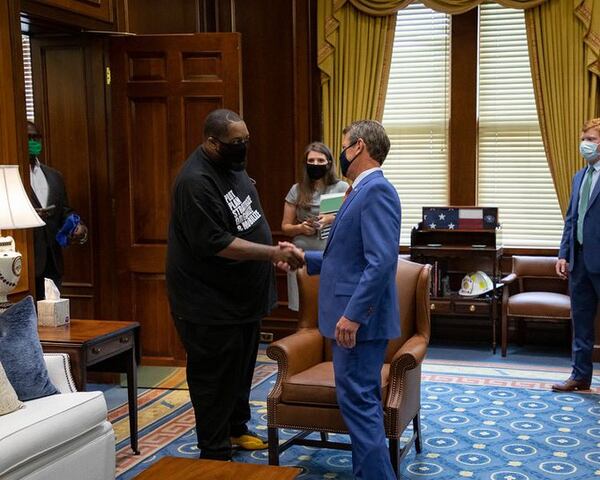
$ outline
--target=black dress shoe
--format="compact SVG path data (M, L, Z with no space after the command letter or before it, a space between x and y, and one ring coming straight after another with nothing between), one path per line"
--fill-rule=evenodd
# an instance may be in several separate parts
M566 392L578 390L590 390L591 380L579 380L572 378L568 378L565 382L559 383L552 385L552 390L559 392Z

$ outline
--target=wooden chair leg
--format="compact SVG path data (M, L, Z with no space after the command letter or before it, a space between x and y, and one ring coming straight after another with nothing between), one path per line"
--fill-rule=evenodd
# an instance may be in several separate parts
M321 441L326 442L329 440L328 433L326 432L320 432Z
M420 454L422 451L422 441L421 430L420 413L416 413L418 414L413 418L413 429L416 436L415 441L415 449L417 454Z
M395 439L389 438L389 448L391 464L395 474L398 479L400 478L400 463L399 459L400 453L400 446L399 439Z
M526 331L524 325L524 319L522 318L518 318L517 321L517 333L518 339L517 343L521 346L525 345L526 343Z
M279 466L279 440L278 429L276 428L268 427L268 449L269 465Z

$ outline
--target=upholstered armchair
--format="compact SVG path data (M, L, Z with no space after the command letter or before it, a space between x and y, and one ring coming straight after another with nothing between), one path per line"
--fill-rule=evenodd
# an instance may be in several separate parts
M276 383L268 397L269 464L279 465L279 454L293 444L330 448L351 449L349 444L329 440L328 433L348 433L337 404L330 341L320 335L317 323L319 276L307 276L305 268L298 271L300 302L299 330L294 334L271 344L267 350L267 355L278 362L278 374ZM430 334L429 288L431 267L399 259L396 278L400 308L401 337L390 341L387 349L385 362L382 372L382 393L385 427L393 467L397 473L401 461L414 443L418 454L421 450L421 437L419 417L420 403L421 365L426 353ZM301 430L294 437L279 445L278 428ZM407 445L400 450L400 437L411 421L413 425L413 433ZM305 438L312 432L321 432L321 440Z
M569 328L571 315L570 298L568 292L568 282L558 277L555 271L556 257L518 256L513 256L512 273L500 281L504 284L502 306L501 343L502 357L507 355L509 321L513 318L518 319L519 325L525 320L533 320L565 323ZM525 330L520 330L519 336L522 341Z

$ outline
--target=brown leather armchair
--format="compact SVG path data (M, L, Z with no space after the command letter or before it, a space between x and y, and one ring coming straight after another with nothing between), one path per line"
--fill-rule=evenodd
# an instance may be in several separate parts
M337 404L330 341L320 335L317 324L319 276L307 276L305 269L301 269L298 273L300 300L299 332L271 344L267 350L267 355L278 362L278 375L276 383L268 397L269 464L279 465L279 454L293 444L307 445L312 447L351 449L349 444L329 441L327 433L348 433ZM430 333L429 291L431 266L399 259L396 277L400 308L401 337L390 341L387 349L385 362L382 372L382 394L386 435L389 439L390 454L394 470L398 472L401 461L414 442L418 454L422 449L419 417L420 401L421 364L426 354ZM399 439L411 420L413 424L413 436L403 449L399 449ZM279 445L278 428L301 430L294 437ZM321 440L304 438L312 432L321 432Z
M516 318L521 322L525 319L549 321L554 322L569 322L571 317L571 308L568 290L568 282L558 277L555 271L556 257L513 256L512 273L500 281L504 283L502 306L501 344L502 356L506 356L508 340L508 325L511 318Z

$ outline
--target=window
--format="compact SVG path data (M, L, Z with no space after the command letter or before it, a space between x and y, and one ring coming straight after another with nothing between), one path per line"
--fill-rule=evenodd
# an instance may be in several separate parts
M478 192L479 206L498 206L504 246L558 247L562 233L563 221L545 154L536 109L530 69L525 25L523 11L505 8L493 3L481 5L480 16L479 100Z
M431 205L444 205L448 203L448 183L447 138L449 107L449 44L450 16L436 12L418 3L414 3L398 12L389 82L384 110L383 123L391 141L391 150L383 166L386 177L393 183L399 194L402 205L402 222L401 245L410 245L410 231L421 219L421 207Z
M31 57L29 36L25 35L22 35L23 58L24 68L25 87L26 105L26 113L27 119L33 122L35 117L34 112L33 87Z

